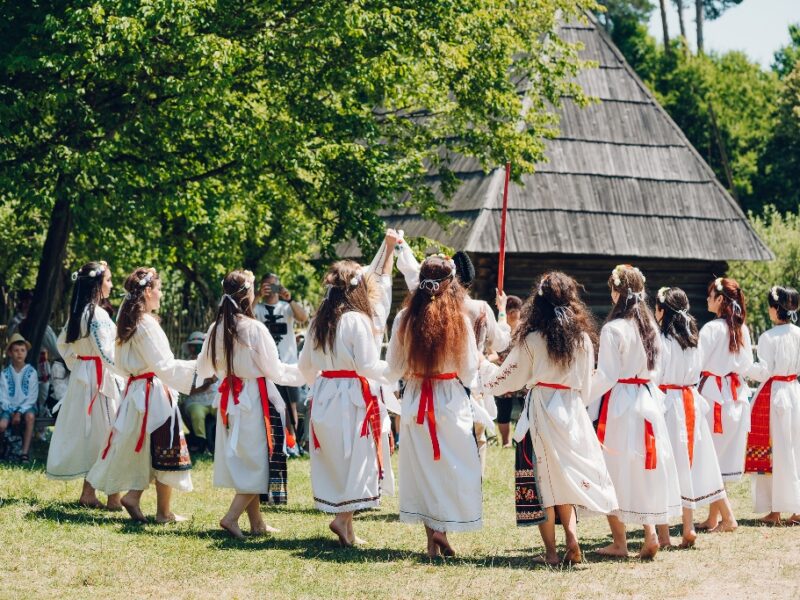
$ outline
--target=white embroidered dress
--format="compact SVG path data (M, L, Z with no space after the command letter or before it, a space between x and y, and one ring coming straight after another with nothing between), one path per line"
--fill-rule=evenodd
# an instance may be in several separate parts
M482 369L488 378L485 384L489 391L497 395L528 387L526 403L515 430L515 440L521 442L529 429L536 458L539 487L544 507L569 504L594 513L607 514L618 508L614 487L607 469L601 448L586 409L590 397L591 379L594 363L594 350L589 336L584 334L584 347L576 350L572 365L566 367L556 364L549 356L545 339L540 332L531 332L521 344L515 344L500 368L485 361L490 370ZM566 390L538 386L539 383L567 386Z
M686 387L692 399L688 413L685 406L683 389L665 389L666 421L678 473L683 507L693 509L726 497L725 491L707 417L710 405L698 392L696 384L700 377L700 354L698 348L681 348L676 339L662 335L659 377L659 385ZM687 414L694 424L691 430L687 425ZM692 448L690 462L690 439Z
M150 434L168 421L177 420L179 428L183 427L178 406L178 392L186 394L190 393L195 371L195 361L176 360L170 348L167 337L154 315L144 314L130 340L116 346L116 370L126 377L155 373L151 386L143 446L138 453L135 449L145 422L146 379L130 381L121 403L105 458L101 455L86 478L94 488L109 494L130 490L145 490L153 480L182 491L192 491L190 471L165 471L153 469L151 465Z
M473 386L478 366L478 352L470 322L464 317L468 335L463 341L463 360L461 365L452 359L447 360L440 372L457 374L458 379L432 380L433 412L435 416L435 429L440 449L440 459L435 461L428 418L423 410L424 419L421 425L417 421L422 391L422 380L407 372L405 352L397 336L397 330L405 311L401 310L395 318L392 336L386 358L393 379L405 375L406 383L402 399L401 436L399 467L399 498L400 520L409 523L421 522L434 530L446 532L472 531L482 527L481 467L474 435L471 402L465 387Z
M648 369L646 352L635 323L626 319L616 319L604 325L601 331L598 366L592 379L593 417L601 406L599 399L610 390L605 426L605 434L602 442L606 463L616 491L619 509L613 513L624 523L653 524L667 524L671 518L681 515L682 507L677 471L664 416L664 397L652 381L656 374ZM649 422L655 445L655 468L647 468L646 434L648 430ZM647 385L620 383L620 379L636 379L651 381ZM602 429L602 418L597 431Z
M269 493L269 457L265 419L258 379L265 378L268 402L272 404L280 416L285 414L285 404L275 385L298 386L303 384L296 365L286 365L279 360L277 347L265 325L259 321L239 315L237 319L238 339L234 342L233 357L233 375L242 380L242 389L235 401L232 390L228 392L227 408L228 426L225 426L220 408L221 394L217 392L213 405L217 410L217 418L213 483L215 487L234 488L238 493L255 494ZM197 361L197 372L199 381L215 375L222 386L226 382L226 365L224 355L222 325L212 339L210 326ZM216 344L217 366L213 365L209 349L212 343ZM282 422L269 422L272 429L283 427Z
M115 349L116 327L106 310L98 307L94 308L91 326L87 329L89 305L88 304L81 321L81 337L70 343L66 343L66 327L62 330L57 343L59 351L71 373L65 396L54 408L57 413L57 419L48 454L46 473L48 478L66 480L85 477L97 460L104 447L115 420L119 403L120 393L115 375ZM83 360L77 357L98 357L102 373L98 387L97 366L95 360Z
M780 512L800 514L800 383L793 381L772 381L769 428L772 448L772 474L752 474L752 490L754 509L757 513ZM774 376L788 376L800 374L800 328L792 324L782 324L774 327L760 336L757 349L758 361L748 372L748 376L762 382Z
M753 358L750 334L746 325L742 326L743 347L734 354L729 349L729 330L724 319L714 319L701 328L699 342L701 371L712 373L699 388L700 393L710 404L710 409L706 416L709 422L722 476L724 481L739 481L743 475L747 438L750 428L750 405L748 401L750 391L743 377L753 364ZM716 409L721 416L722 433L715 433L715 403L720 403L720 408ZM737 392L734 398L734 387Z
M339 378L324 377L323 372L352 371L367 379L373 398L378 391L373 383L385 381L386 363L380 359L375 343L371 319L362 313L351 311L343 314L338 322L333 351L314 347L314 340L309 336L301 352L299 367L312 391L313 402L310 418L312 433L310 438L311 454L311 483L316 508L327 513L349 512L378 506L380 498L379 472L376 447L371 429L364 434L364 423L367 416L367 406L359 379L347 376ZM382 433L381 447L388 446L388 438ZM389 465L384 459L384 470Z

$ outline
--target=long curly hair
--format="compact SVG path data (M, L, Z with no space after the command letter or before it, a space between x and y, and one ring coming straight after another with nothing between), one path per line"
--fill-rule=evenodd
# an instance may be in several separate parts
M126 292L125 298L119 310L117 320L117 343L120 344L128 341L133 335L145 312L145 298L144 291L148 288L155 288L160 280L157 271L151 267L137 267L126 279L123 286Z
M656 296L656 307L663 311L663 317L660 324L660 331L665 337L675 339L683 350L697 347L699 339L697 322L693 316L689 313L690 305L688 297L682 289L677 287L664 287L659 290Z
M227 375L233 374L233 357L234 343L238 338L237 319L239 315L249 318L255 318L249 293L253 286L255 278L252 272L243 270L234 270L226 275L222 282L223 295L214 322L210 331L207 349L215 369L217 368L217 349L216 336L218 329L222 326L223 336L223 351Z
M743 292L738 282L730 278L717 278L708 284L708 295L713 299L722 295L723 303L717 316L725 320L729 333L729 351L735 353L745 346L742 331L746 316L746 300Z
M588 335L596 349L597 343L597 326L589 310L580 298L578 284L573 278L562 272L554 271L542 275L534 284L531 294L523 305L519 324L514 334L514 341L516 345L522 344L529 333L538 331L545 338L550 359L561 367L568 367L573 363L576 350L584 348L584 333Z
M67 324L66 342L71 343L80 338L88 335L94 316L94 308L99 305L102 299L101 289L108 267L104 261L93 261L85 264L73 275L74 283L70 305L70 311ZM81 321L88 305L88 319L85 332L81 332Z
M634 322L639 332L647 358L647 366L649 370L655 369L658 358L657 326L652 312L646 303L645 278L639 269L629 265L617 265L608 280L609 289L619 294L618 300L611 310L606 320L608 322L618 319L628 319Z
M428 258L421 264L419 288L408 295L404 303L404 312L396 334L406 354L409 374L427 376L440 373L448 358L455 358L456 364L461 364L464 357L464 340L469 336L464 314L465 291L455 278L455 266L452 260L437 255Z
M361 265L351 260L341 260L332 264L324 278L324 283L327 289L325 297L319 307L309 329L314 348L329 352L333 351L339 321L344 314L351 311L359 312L372 319L374 315L371 302L378 291L373 278L370 273L363 273Z

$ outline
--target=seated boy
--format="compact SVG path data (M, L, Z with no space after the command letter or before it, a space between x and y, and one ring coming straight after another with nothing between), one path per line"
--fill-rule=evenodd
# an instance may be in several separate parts
M15 333L8 342L6 352L10 359L11 364L0 372L0 436L4 436L9 425L18 426L24 421L24 429L21 459L23 463L28 463L30 448L36 416L36 409L38 394L38 374L36 369L25 362L30 345L20 334Z

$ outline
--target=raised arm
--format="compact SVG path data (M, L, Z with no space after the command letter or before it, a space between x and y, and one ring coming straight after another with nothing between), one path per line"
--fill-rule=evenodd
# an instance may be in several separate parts
M255 362L264 376L275 384L294 387L302 386L305 382L297 365L288 365L280 361L276 345L272 337L264 324L253 321L250 339L251 345L255 353Z
M419 280L420 265L417 261L408 245L404 243L399 246L397 262L397 267L404 276L407 287L411 291L415 290L418 286Z
M165 384L181 393L188 395L191 391L197 361L179 360L175 358L169 346L169 341L158 323L151 317L145 316L139 324L135 336L139 352L148 365L148 369L157 375Z

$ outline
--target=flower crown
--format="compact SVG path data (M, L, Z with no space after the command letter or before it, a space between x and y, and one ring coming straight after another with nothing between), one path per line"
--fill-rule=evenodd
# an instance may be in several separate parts
M87 274L81 275L79 271L76 271L71 274L71 279L73 282L78 280L79 277L85 277L94 278L99 276L104 273L107 267L107 263L104 261L98 261L99 267L91 270Z
M772 298L775 302L779 302L779 297L778 290L777 286L773 286L770 291L770 294Z
M657 293L657 299L660 304L666 304L666 294L668 290L669 292L670 287L660 287Z
M622 273L627 270L632 270L641 277L643 283L646 282L646 278L643 274L638 268L628 264L616 265L612 272L612 280L615 287L619 287L622 285L621 276Z

